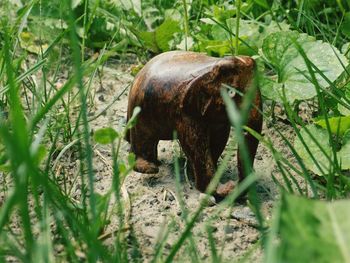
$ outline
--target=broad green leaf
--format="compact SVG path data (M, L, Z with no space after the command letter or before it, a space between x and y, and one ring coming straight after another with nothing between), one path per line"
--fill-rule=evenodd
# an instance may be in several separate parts
M262 47L263 41L266 37L272 33L277 32L281 30L288 30L290 26L283 22L278 24L273 21L268 25L263 24L253 20L245 20L241 19L239 29L239 37L245 41L239 43L239 54L244 55L254 55L258 53L258 49ZM215 41L230 41L235 36L230 36L230 32L218 25L214 25L212 28L212 35ZM236 27L236 18L231 18L226 20L227 25L234 34Z
M263 42L262 51L266 59L272 64L276 71L278 83L283 85L276 86L278 93L273 95L266 93L266 89L263 89L263 95L271 99L282 98L282 89L284 86L287 99L291 104L296 100L304 100L313 98L316 94L316 90L313 83L310 80L311 78L306 65L304 59L300 54L295 44L296 41L302 48L311 62L331 81L336 80L343 71L342 63L346 66L348 63L347 59L332 45L318 41L311 37L305 34L301 34L295 31L287 31L283 32L277 32L269 35ZM316 73L317 80L321 87L326 88L329 86L327 82L321 75ZM282 99L277 100L282 102Z
M145 7L142 12L142 17L146 26L148 30L149 31L153 31L158 25L157 21L163 21L161 20L165 18L163 16L160 12L160 10L159 10L152 5L153 6Z
M160 53L160 50L158 46L157 45L155 38L155 34L154 32L150 32L144 31L142 32L134 31L139 33L136 34L138 38L140 38L143 42L146 48L150 50L155 53Z
M175 33L180 32L180 29L179 22L171 19L167 19L156 29L155 34L155 39L157 44L161 51L169 51L170 49L169 43L173 38Z
M300 156L303 160L307 168L314 172L315 174L322 175L322 172L317 166L310 155L307 150L308 150L310 151L314 158L325 174L329 172L331 164L327 156L331 157L332 152L331 147L329 143L329 137L327 132L325 129L319 128L314 125L308 125L300 131L301 135L307 146L307 149L304 146L297 136L294 143L295 149ZM306 131L306 128L310 132L321 147L321 148L313 141ZM323 148L324 152L320 149Z
M348 102L350 99L350 83L348 83L345 87L345 96L347 100L345 100L345 98L342 99L345 104L346 105L350 107L350 104ZM350 109L347 107L339 103L338 105L338 109L341 114L345 116L350 115Z
M295 149L300 156L303 160L307 168L314 172L315 174L322 175L322 171L326 174L332 169L333 161L332 147L329 142L329 136L327 130L323 128L317 127L314 125L308 125L300 131L300 133L307 147L303 145L299 138L296 138L294 144ZM342 170L346 170L350 169L350 141L345 141L343 146L341 148L337 153L337 159L339 164ZM318 143L319 145L314 141L306 131L306 129L309 131ZM314 160L308 152L308 149L314 158ZM321 167L321 171L317 164ZM323 150L322 152L321 147Z
M117 4L121 5L122 8L126 10L134 10L137 15L140 16L142 15L141 10L141 0L119 0L120 2L119 4L117 0Z
M350 37L350 12L347 12L344 16L344 18L341 29L342 33L346 35L348 37Z
M98 130L95 131L94 135L94 139L97 143L104 144L108 144L112 143L115 139L119 137L119 134L112 128L108 127L106 128L102 128Z
M259 74L259 83L260 89L263 95L266 97L275 101L279 101L280 100L279 91L282 90L284 84L278 83L271 78L266 77L263 73L261 74Z
M170 43L174 38L174 34L181 31L180 30L179 22L171 19L166 19L162 24L153 31L149 32L150 31L139 31L134 28L129 28L137 37L141 39L146 47L154 53L158 53L170 50Z
M262 7L267 8L265 9L269 9L269 6L266 0L253 0L254 2L255 3L261 6Z
M349 129L350 129L350 114L349 116L341 117L333 117L328 119L331 131L333 134L337 134L341 136ZM315 123L320 126L324 128L326 128L326 122L323 118L322 120L316 121Z
M183 16L184 14L179 10L175 8L169 8L171 9L166 9L164 13L165 20L166 19L171 19L177 21L181 21L183 18L184 20Z
M349 248L350 240L350 201L346 200L331 202L313 200L286 194L282 194L281 203L278 209L279 213L279 217L275 218L276 222L278 236L271 237L271 241L277 241L277 237L279 242L270 242L268 249L272 249L271 258L266 258L264 262L275 263L284 262L289 263L300 262L337 263L350 262L350 252Z
M343 146L344 145L348 143L350 143L350 130L347 130L344 135L342 139Z
M71 3L71 8L74 9L79 5L81 4L82 0L72 0Z
M350 115L350 109L346 108L344 105L340 104L338 104L338 108L339 112L343 115Z
M225 55L225 54L229 54L232 53L232 48L234 45L234 43L226 40L205 40L201 42L199 46L200 50L201 51L213 56L217 56L221 57Z
M348 42L344 44L341 49L342 53L349 59L350 59L350 42Z
M211 9L207 14L209 16L214 16L215 19L220 21L224 21L229 18L235 16L236 12L236 8L233 6L227 7L229 6L223 6L213 5Z
M134 12L135 11L141 18L142 14L141 0L132 0Z
M177 49L182 50L186 50L186 43L187 45L187 50L191 50L194 44L194 41L192 37L184 37L181 42L177 45L176 46Z
M347 142L343 146L337 154L339 159L339 162L343 170L344 169L350 169L350 142L349 138L348 138ZM350 134L350 132L349 131L347 132L349 136Z

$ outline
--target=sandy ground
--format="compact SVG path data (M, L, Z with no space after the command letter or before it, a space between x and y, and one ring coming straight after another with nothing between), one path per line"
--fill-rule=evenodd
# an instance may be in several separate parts
M166 256L184 228L184 222L176 192L174 165L174 156L178 155L180 151L177 141L161 141L158 148L161 164L159 173L155 175L148 175L132 172L127 176L124 185L131 202L129 223L137 240L142 256L142 261L149 261L152 257L157 241L164 232L165 227L172 225L166 246L162 253ZM230 262L246 256L248 262L261 262L263 258L259 245L259 236L254 215L247 204L239 204L218 213L218 205L205 207L192 232L199 260L211 261L211 254L208 239L208 225L212 232L219 254L225 261ZM101 80L96 80L92 88L93 105L90 109L90 116L93 117L106 107L134 79L130 74L130 65L121 65L114 63L103 68ZM259 197L262 202L262 211L268 223L271 215L273 201L278 193L270 175L274 174L278 179L280 177L274 161L270 153L264 146L260 144L254 165L256 173L259 177L258 190ZM96 181L96 190L102 194L110 188L112 179L111 163L112 163L110 146L94 145ZM125 121L127 105L127 90L103 115L91 122L92 131L109 126L119 130ZM199 205L200 193L182 176L182 189L186 207L191 214ZM287 148L275 132L264 125L263 135L272 139L275 147L288 157L289 154ZM236 179L236 158L234 155L225 173L225 177ZM121 147L120 158L126 158L129 148L128 142L123 141ZM117 219L112 217L106 232L113 232L117 226ZM287 137L292 138L292 132L289 127L280 123L281 128ZM182 255L187 253L182 253L175 258L179 262L186 262L190 260ZM232 131L228 147L235 147ZM181 161L182 168L185 162Z

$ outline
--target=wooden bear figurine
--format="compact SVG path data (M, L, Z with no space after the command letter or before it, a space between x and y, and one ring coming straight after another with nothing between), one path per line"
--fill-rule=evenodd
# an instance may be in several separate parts
M137 158L134 170L141 173L158 173L157 147L159 140L173 140L173 130L176 130L182 148L191 165L197 189L204 193L215 172L217 162L225 147L229 137L230 124L220 92L223 83L235 88L245 95L254 78L255 68L255 63L252 58L243 56L236 57L214 58L199 53L182 51L171 51L159 55L150 60L137 75L129 93L128 110L128 120L136 106L142 107L137 122L127 135L127 139L131 144L131 150ZM260 93L257 89L246 125L260 134L262 127L262 114L258 111L262 109L262 102ZM257 150L258 140L250 134L246 133L245 137L252 164ZM233 189L233 182L229 182L217 188L215 195L223 197ZM240 182L244 177L243 161L238 153L238 171ZM243 98L237 94L233 94L232 98L239 107Z

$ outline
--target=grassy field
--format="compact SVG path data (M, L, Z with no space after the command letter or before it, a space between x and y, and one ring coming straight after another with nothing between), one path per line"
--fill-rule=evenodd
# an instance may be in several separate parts
M0 8L0 260L4 262L250 262L350 262L350 201L346 200L350 192L350 2L345 0L294 0L247 0L225 1L203 0L164 1L158 0L95 0L54 1L42 0L1 0ZM130 120L126 122L127 93L134 76L151 57L170 50L190 50L218 57L233 55L249 55L256 60L258 67L257 77L264 100L264 126L262 136L248 129L242 121L247 113L246 106L238 110L226 93L222 93L232 124L235 128L208 192L222 179L233 179L237 176L234 157L237 144L244 148L242 136L245 131L259 138L260 144L254 171L222 202L212 207L208 205L209 196L198 198L199 194L187 180L185 157L175 141L159 145L162 164L159 177L145 177L132 171L135 160L123 138L137 120L138 108ZM242 204L235 201L244 190L249 190L248 200Z

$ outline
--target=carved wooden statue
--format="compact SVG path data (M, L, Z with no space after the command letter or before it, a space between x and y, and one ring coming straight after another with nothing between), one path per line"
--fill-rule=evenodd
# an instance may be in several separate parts
M141 109L136 126L130 130L127 139L131 144L131 150L137 156L135 171L142 173L158 173L157 147L159 140L173 140L173 130L176 130L181 146L191 165L197 189L204 193L216 170L217 162L225 147L229 137L230 125L223 100L219 92L223 84L230 85L245 94L254 78L255 63L252 58L243 56L237 57L213 58L199 53L180 51L171 51L159 55L150 60L138 74L135 79L129 94L128 111L128 118L130 118L134 108L139 105ZM261 93L257 89L246 125L260 134L262 127L262 117L259 112L262 108ZM245 134L245 138L248 148L251 162L253 163L259 141L249 134ZM224 185L219 186L214 194L222 198L233 189L233 183L230 181ZM238 154L238 170L240 182L244 177L243 162ZM232 98L239 107L243 98L235 93Z

